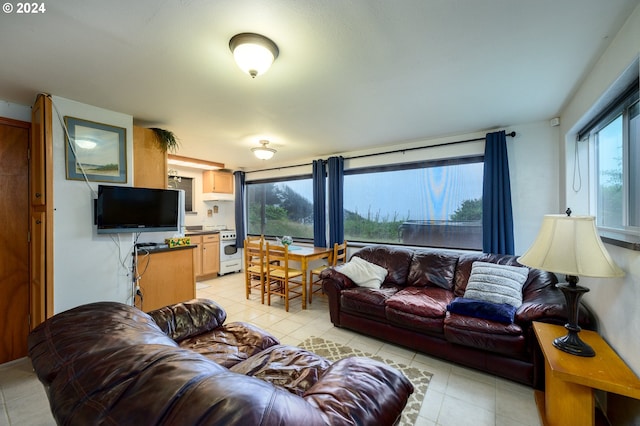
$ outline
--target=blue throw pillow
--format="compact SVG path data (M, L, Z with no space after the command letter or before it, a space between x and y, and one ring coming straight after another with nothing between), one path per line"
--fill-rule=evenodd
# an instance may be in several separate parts
M515 313L517 309L515 306L504 303L495 303L461 297L457 297L447 306L447 310L453 313L478 318L509 324L514 322Z

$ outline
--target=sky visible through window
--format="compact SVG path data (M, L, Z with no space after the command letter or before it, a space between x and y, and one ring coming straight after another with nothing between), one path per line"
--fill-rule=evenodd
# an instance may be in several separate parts
M460 206L463 201L482 198L483 162L466 164L372 173L346 175L344 187L344 209L365 216L369 213L381 220L447 220ZM281 184L287 186L312 203L312 194L309 190L309 179L288 181Z
M448 220L464 200L482 199L482 185L483 163L472 163L461 165L454 165L416 169L352 175L345 176L344 205L345 210L356 212L361 215L376 215L382 220Z

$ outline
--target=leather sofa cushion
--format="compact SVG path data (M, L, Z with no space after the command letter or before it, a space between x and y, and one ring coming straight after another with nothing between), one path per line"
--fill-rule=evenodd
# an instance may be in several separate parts
M408 287L399 291L387 299L386 303L387 307L396 310L427 318L444 318L447 311L447 306L453 299L453 292L439 288L429 287Z
M412 259L413 251L409 249L382 245L371 245L363 248L353 255L356 256L387 269L388 273L383 284L399 286L406 286L408 274Z
M304 392L314 385L331 365L330 361L316 354L297 347L282 345L275 345L230 368L234 372L258 378L269 382L299 396L303 396Z
M149 312L149 314L163 331L170 337L177 342L192 336L196 336L200 334L216 328L222 325L226 319L226 313L224 309L214 301L207 299L194 299L190 301L168 306Z
M439 287L449 290L453 290L453 280L459 255L447 252L428 250L417 250L414 254L411 264L407 282L408 286L419 287L429 286L434 287Z
M408 287L399 291L387 300L386 314L387 320L391 323L401 327L431 334L442 335L443 331L443 324L446 313L446 309L453 296L453 292L437 287Z
M526 340L520 327L516 323L505 324L494 321L451 313L448 313L444 320L444 335L446 340L452 343L473 347L518 358L523 358L526 354Z
M226 367L230 367L274 345L280 344L278 339L267 332L251 324L242 322L234 322L183 340L179 342L180 347L200 353L218 364Z
M374 289L363 287L344 289L340 294L341 309L346 312L356 313L368 316L376 317L382 319L386 318L385 310L386 300L398 292L399 288L391 286L384 286L379 289Z
M389 323L402 328L411 330L426 334L436 335L442 338L444 323L444 317L434 318L426 317L387 307L386 312L387 319Z

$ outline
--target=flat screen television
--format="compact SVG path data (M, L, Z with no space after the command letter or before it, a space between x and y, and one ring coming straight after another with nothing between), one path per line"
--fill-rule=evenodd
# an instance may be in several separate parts
M173 190L103 185L98 185L98 197L96 201L95 214L98 234L122 233L157 232L180 231L180 191Z

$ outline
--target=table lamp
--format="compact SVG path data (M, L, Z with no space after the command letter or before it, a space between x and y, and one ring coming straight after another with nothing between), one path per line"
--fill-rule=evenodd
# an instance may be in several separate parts
M620 277L624 275L624 271L617 266L608 253L597 233L594 216L571 216L571 210L567 208L566 215L545 215L538 236L527 252L518 259L519 263L531 267L560 274L565 274L567 283L557 284L565 296L568 313L568 322L564 327L569 331L567 335L555 339L553 343L556 348L571 354L586 357L595 356L595 351L579 338L578 334L581 329L578 325L578 309L580 298L590 289L577 285L580 276L593 277Z

